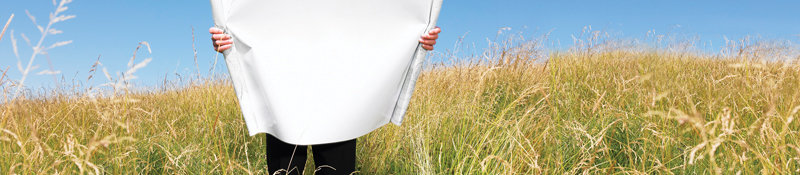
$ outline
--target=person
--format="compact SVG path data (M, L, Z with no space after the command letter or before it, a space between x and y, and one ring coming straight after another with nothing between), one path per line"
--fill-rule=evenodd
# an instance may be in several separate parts
M327 144L311 145L314 161L318 168L315 174L350 174L355 171L356 153L356 139L346 141ZM266 149L268 171L272 174L279 172L278 174L302 174L307 156L307 150L309 146L301 145L295 145L284 142L271 135L267 134L267 138ZM216 51L223 52L231 48L233 43L232 37L224 33L222 29L213 27L208 30L212 35L212 43ZM442 30L438 26L419 38L419 43L422 44L422 48L433 51L438 35Z

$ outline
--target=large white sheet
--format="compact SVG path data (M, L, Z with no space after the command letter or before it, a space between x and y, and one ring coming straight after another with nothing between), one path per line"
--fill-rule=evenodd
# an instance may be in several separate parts
M215 24L234 37L233 48L225 52L226 63L234 84L239 103L250 134L269 133L285 142L302 145L330 143L348 140L364 135L390 122L400 125L407 108L426 53L419 45L418 39L435 25L442 0L211 0Z

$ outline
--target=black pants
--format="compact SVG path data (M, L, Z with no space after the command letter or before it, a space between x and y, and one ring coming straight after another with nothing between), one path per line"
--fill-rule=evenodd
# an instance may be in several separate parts
M315 174L348 175L355 171L356 153L356 139L341 142L328 144L312 145L312 149L313 157L317 170ZM301 174L304 170L305 164L307 157L307 148L310 146L295 145L284 142L267 133L267 163L269 174L273 174L277 171L281 171L280 175L287 174Z

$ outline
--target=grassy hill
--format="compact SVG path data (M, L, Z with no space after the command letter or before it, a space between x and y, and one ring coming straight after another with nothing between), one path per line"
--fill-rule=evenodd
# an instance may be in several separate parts
M572 51L549 54L547 61L523 46L494 50L495 59L479 61L463 61L445 65L434 65L422 74L403 126L388 125L358 140L358 169L364 174L592 174L604 173L625 174L735 174L800 174L800 123L795 120L800 110L800 65L792 62L764 61L746 53L725 57L665 51L638 51L622 49ZM265 135L248 136L231 83L225 79L209 78L186 87L95 98L68 91L42 99L8 101L1 106L0 143L0 173L40 173L177 174L266 174ZM307 174L316 168L309 165Z

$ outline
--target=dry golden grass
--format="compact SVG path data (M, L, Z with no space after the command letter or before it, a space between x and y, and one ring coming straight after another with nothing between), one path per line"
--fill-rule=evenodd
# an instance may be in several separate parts
M388 125L358 140L358 168L364 174L589 174L605 173L636 174L793 174L800 173L800 124L794 120L800 109L800 65L792 62L764 61L747 52L727 57L657 51L638 51L634 49L585 49L550 54L547 63L540 63L542 52L524 43L507 47L489 48L493 59L487 60L465 58L453 64L432 66L421 75L407 119L403 126ZM39 99L9 101L2 104L2 120L0 132L0 173L73 173L146 174L159 173L182 174L266 174L264 135L249 137L239 112L233 89L225 78L208 78L203 81L181 88L169 88L125 95L92 98L67 91Z
M0 39L1 41L8 27L12 21L14 17L14 14L11 14L8 20L4 26L1 32L0 33Z
M800 124L795 119L800 111L800 50L786 43L747 38L726 43L727 47L718 54L707 54L697 50L695 41L664 41L664 36L648 33L652 43L646 44L617 40L587 27L582 35L577 36L573 48L564 52L548 52L543 50L542 40L518 41L511 40L495 43L477 56L447 55L455 62L432 65L420 77L414 97L403 126L389 125L358 139L358 169L363 174L690 174L800 174ZM265 135L248 136L231 84L224 75L188 82L164 82L161 88L144 91L129 91L129 83L137 69L146 66L150 59L135 61L136 55L129 62L127 71L114 78L103 69L109 82L99 87L72 86L37 95L23 89L25 81L39 52L33 52L18 81L5 76L9 68L0 68L0 87L3 99L0 103L0 174L266 174ZM48 35L61 33L51 25L76 17L62 14L71 0L53 1L55 17L45 26L36 25L43 40ZM66 40L45 48L49 49L70 43ZM310 161L305 173L310 173L315 169ZM93 76L98 68L98 61L89 72ZM13 30L9 38L16 43ZM149 45L142 41L138 49ZM35 48L43 48L40 41Z
M719 54L706 54L696 50L694 41L663 42L662 37L648 32L653 44L615 40L588 27L577 37L573 48L565 52L548 52L543 50L543 40L495 42L478 56L447 55L454 62L431 65L420 77L404 126L389 125L358 139L358 168L362 174L687 174L800 174L800 124L795 119L800 111L800 50L790 44L748 38L729 42ZM248 136L231 84L224 75L188 82L163 82L162 87L144 91L129 91L130 81L137 69L146 66L150 59L135 61L136 55L128 62L128 70L114 78L103 68L109 83L96 87L75 86L38 94L23 90L26 77L37 54L33 53L19 81L6 77L7 68L0 68L0 87L3 99L0 103L0 174L266 174L265 138L263 134L253 137ZM61 0L56 6L56 13L65 11L69 0ZM42 31L42 41L49 33L52 21ZM99 61L91 66L90 75L97 73ZM74 18L70 15L61 15L56 22ZM315 169L310 161L305 173L310 173ZM148 46L143 41L135 51Z

